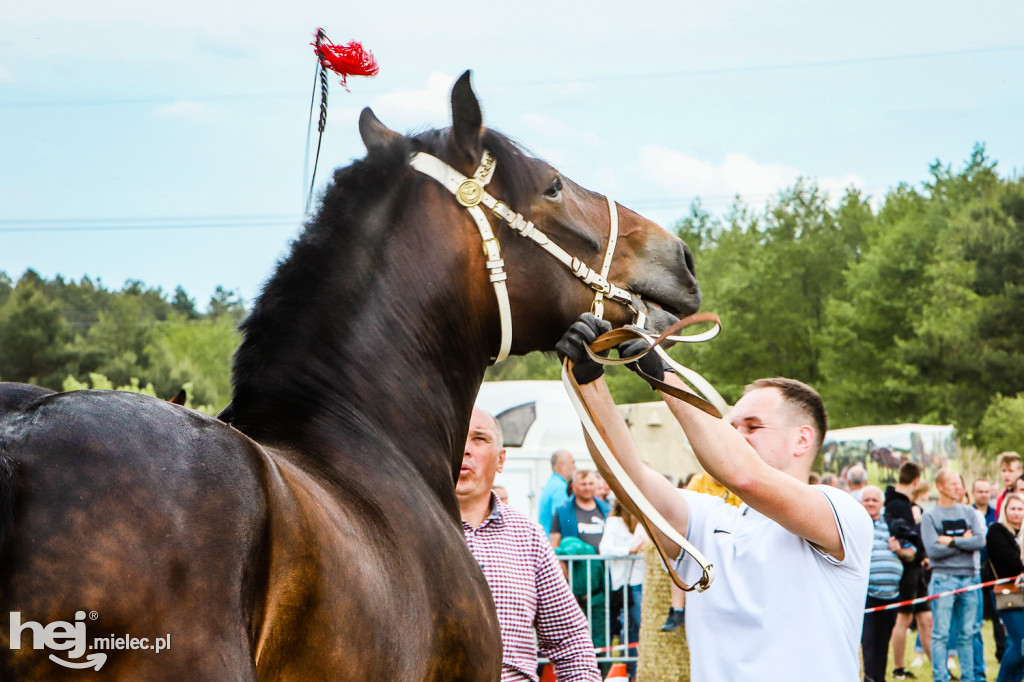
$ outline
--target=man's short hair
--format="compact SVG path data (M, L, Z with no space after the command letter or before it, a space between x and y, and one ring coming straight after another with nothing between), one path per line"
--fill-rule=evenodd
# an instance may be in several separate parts
M945 482L955 476L959 477L960 473L948 468L942 468L935 475L935 482L937 486L945 483Z
M1000 468L1006 467L1010 467L1015 463L1020 464L1022 460L1019 453L1012 451L1007 451L1002 453L998 457L998 464Z
M898 476L898 484L903 485L910 485L922 475L922 466L916 462L908 461L900 465Z
M825 435L828 429L827 413L822 399L815 389L804 383L797 380L781 377L757 379L745 388L745 393L755 389L768 388L777 388L782 394L785 402L795 407L811 421L811 425L815 432L815 451L820 452Z
M500 423L496 417L488 411L478 407L476 409L490 417L496 433L496 446L499 451L504 447L503 442L503 431Z
M571 457L571 453L567 450L561 449L552 453L551 458L551 468L555 469L560 461L564 459L567 455Z
M588 469L577 469L574 473L571 479L571 483L574 483L588 475L592 474L596 475L596 471Z
M854 466L849 469L847 473L847 480L852 485L862 486L866 484L868 480L868 475L865 469L859 466Z

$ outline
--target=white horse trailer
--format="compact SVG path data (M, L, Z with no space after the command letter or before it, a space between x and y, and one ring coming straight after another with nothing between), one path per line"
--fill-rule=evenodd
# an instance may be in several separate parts
M503 381L483 383L475 403L495 416L502 427L506 450L506 464L494 483L507 488L510 504L536 520L539 513L540 492L551 474L550 458L555 451L565 449L573 454L578 468L595 469L589 454L578 417L560 381ZM619 406L629 426L642 458L657 470L682 479L687 473L701 471L682 430L662 401Z

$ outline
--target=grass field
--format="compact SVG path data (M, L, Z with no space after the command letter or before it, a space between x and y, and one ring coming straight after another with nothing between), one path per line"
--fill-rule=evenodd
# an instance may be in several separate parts
M984 645L986 678L990 682L994 681L998 672L998 663L995 657L995 646L992 634L992 627L990 621L985 621L982 628L982 633ZM916 639L916 632L908 631L907 644L905 661L908 668L916 677L916 682L933 682L930 661L926 658L923 667L910 667L911 663L916 659L916 654L914 647ZM890 651L889 663L886 680L891 682L895 679L892 674L893 668L892 656ZM959 676L959 669L956 670Z

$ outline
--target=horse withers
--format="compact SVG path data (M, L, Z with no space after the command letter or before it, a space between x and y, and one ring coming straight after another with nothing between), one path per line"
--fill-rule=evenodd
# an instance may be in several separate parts
M486 217L507 272L508 324L503 324L478 221L443 183L412 166L416 153L428 154L460 177L473 177L488 153L494 166L485 191L584 264L600 270L610 231L609 204L484 124L466 72L452 88L453 126L408 137L389 130L366 109L359 124L368 155L334 174L316 212L265 286L243 326L243 341L234 359L230 424L142 395L105 391L24 394L0 384L0 460L11 475L0 479L4 545L0 557L0 677L6 680L67 678L173 680L497 680L501 669L501 638L487 583L462 538L455 489L470 412L486 368L509 333L511 353L551 350L565 328L591 305L595 292L558 261L490 213ZM655 329L697 309L700 298L689 252L683 242L628 209L611 204L620 229L606 279L631 292ZM617 300L607 300L604 313L615 325L630 322L635 313Z

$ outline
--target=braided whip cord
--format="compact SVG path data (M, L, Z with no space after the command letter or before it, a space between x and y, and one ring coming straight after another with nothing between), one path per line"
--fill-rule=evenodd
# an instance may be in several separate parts
M348 92L347 77L351 75L374 76L378 74L379 68L372 53L355 40L344 45L335 45L327 37L322 28L318 28L315 37L315 42L311 43L318 60L318 74L321 96L318 129L319 134L316 154L313 166L312 178L309 182L309 190L306 203L306 214L310 211L317 167L327 116L328 88L327 70L331 70L341 76L340 83ZM316 87L315 82L310 107L310 125L307 131L305 169L309 166L308 162L313 103L315 99Z

